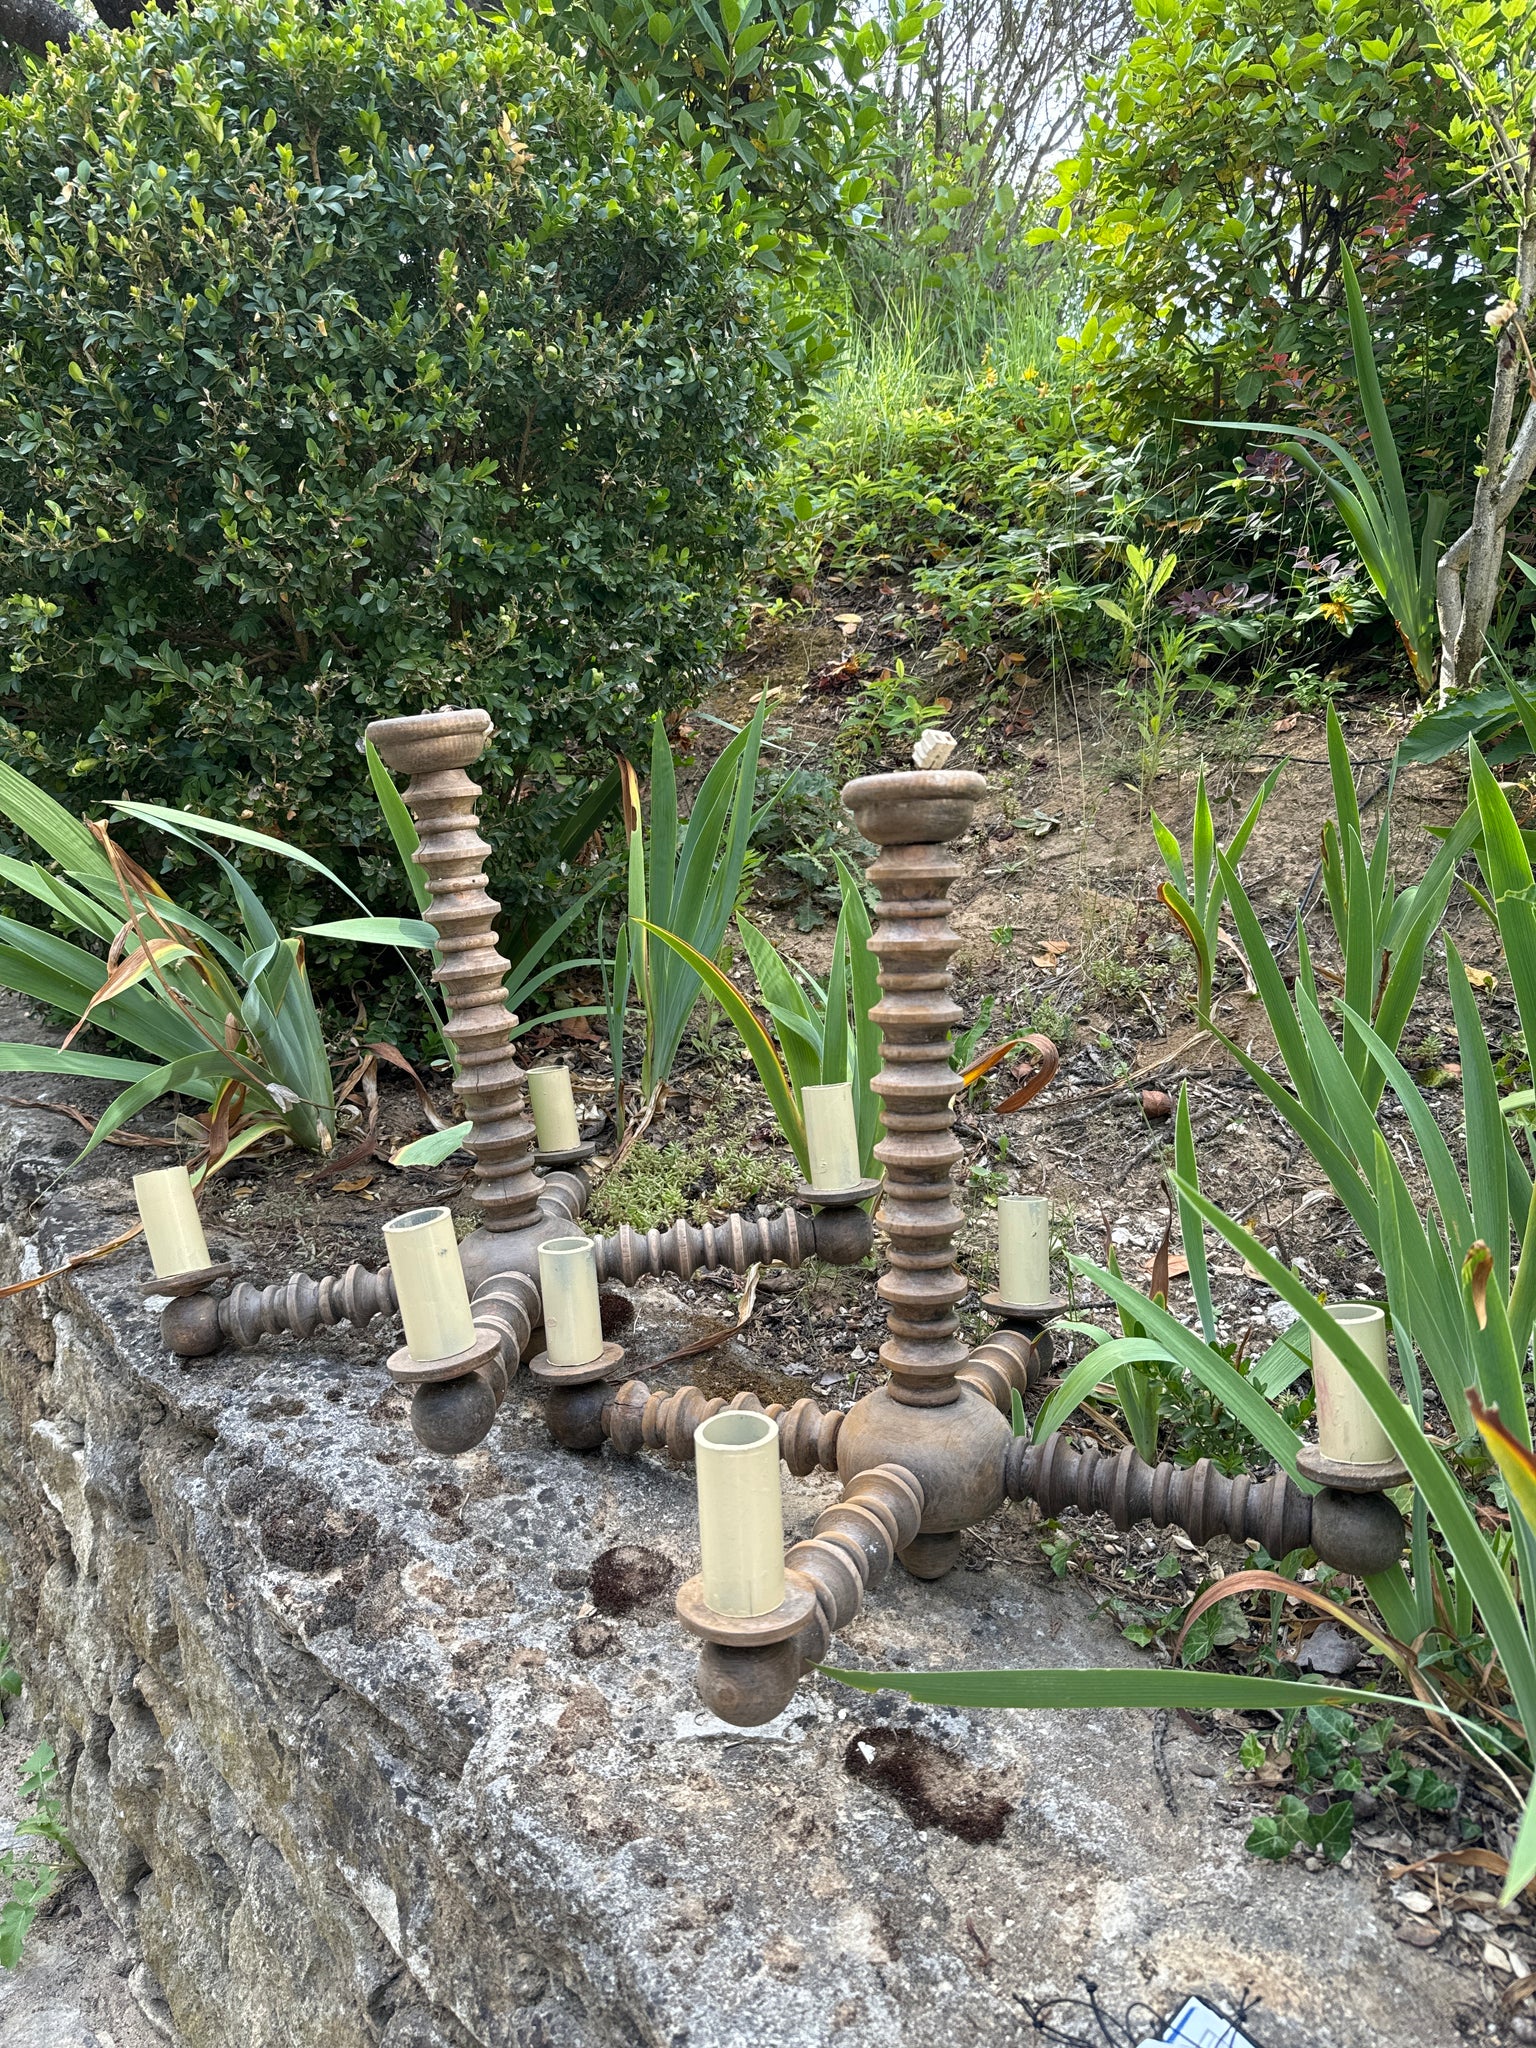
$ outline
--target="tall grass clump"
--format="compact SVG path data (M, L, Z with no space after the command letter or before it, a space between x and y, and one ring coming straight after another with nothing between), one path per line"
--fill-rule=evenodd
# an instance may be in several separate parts
M978 382L1009 384L1049 378L1058 361L1057 341L1073 300L1073 279L1064 265L1012 274L996 288L975 275L937 287L916 283L879 286L872 296L840 272L835 288L847 343L819 391L812 419L792 450L787 467L789 474L881 476L910 457L913 438L920 438Z

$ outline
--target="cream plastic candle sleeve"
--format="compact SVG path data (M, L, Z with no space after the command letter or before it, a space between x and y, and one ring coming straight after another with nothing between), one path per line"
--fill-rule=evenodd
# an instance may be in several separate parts
M1396 1458L1394 1447L1348 1371L1314 1331L1311 1338L1312 1373L1315 1393L1319 1448L1323 1456L1338 1463L1354 1465L1375 1464ZM1384 1380L1387 1376L1386 1318L1380 1306L1372 1303L1329 1304L1328 1313L1367 1355Z
M860 1180L859 1150L851 1082L808 1085L802 1090L802 1111L805 1123L810 1185L816 1189L840 1190L854 1187Z
M187 1168L179 1165L134 1176L133 1187L155 1277L167 1278L206 1269L212 1264Z
M705 1604L717 1614L742 1617L768 1614L781 1605L786 1595L778 1424L766 1414L726 1409L700 1424L694 1435L700 1533L702 1590Z
M1050 1234L1051 1204L1048 1197L1011 1196L998 1199L999 1291L1005 1302L1022 1306L1040 1304L1050 1299Z
M573 1098L571 1072L566 1066L529 1069L525 1078L535 1126L538 1150L545 1152L562 1152L576 1149L581 1143Z
M574 1235L548 1240L538 1247L547 1357L552 1366L581 1366L594 1362L603 1349L595 1253L591 1239Z
M445 1206L417 1209L385 1224L384 1234L409 1356L416 1363L432 1363L468 1349L475 1342L475 1328L452 1217Z

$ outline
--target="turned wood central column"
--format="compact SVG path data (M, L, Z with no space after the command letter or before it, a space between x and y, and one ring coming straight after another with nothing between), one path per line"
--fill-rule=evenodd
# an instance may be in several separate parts
M955 1373L968 1357L955 1310L970 1284L955 1267L952 1240L963 1219L954 1199L950 1173L963 1153L953 1129L952 1099L959 1084L949 1061L949 1034L962 1015L951 994L950 962L960 940L948 923L947 891L963 870L946 845L963 834L987 785L979 773L932 769L859 778L842 793L862 833L881 850L867 871L881 897L871 947L879 959L882 997L872 1013L882 1035L882 1069L872 1085L882 1099L886 1135L875 1151L887 1174L878 1220L890 1240L890 1265L877 1285L886 1309L888 1335L880 1351L894 1399L911 1406L941 1406L959 1397Z
M475 1156L476 1196L485 1226L493 1231L518 1230L539 1221L538 1198L544 1186L534 1168L535 1125L526 1111L522 1072L511 1051L511 1034L517 1020L506 1002L505 979L509 966L496 941L495 919L500 907L486 892L484 862L490 850L477 831L476 800L480 791L463 770L480 756L493 725L488 712L468 708L373 722L367 735L388 767L411 778L402 795L421 836L416 861L425 873L432 898L429 917L438 934L438 964L433 978L444 993L447 1031L458 1065L457 1092L474 1127L469 1148Z

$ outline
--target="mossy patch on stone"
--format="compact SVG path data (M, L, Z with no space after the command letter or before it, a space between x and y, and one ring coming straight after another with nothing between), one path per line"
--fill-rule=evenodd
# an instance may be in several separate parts
M795 1180L794 1161L787 1149L745 1143L741 1122L730 1128L723 1113L709 1112L698 1122L696 1137L655 1146L643 1140L594 1192L588 1214L592 1227L611 1230L624 1223L644 1231L682 1216L699 1225L763 1196L788 1196Z

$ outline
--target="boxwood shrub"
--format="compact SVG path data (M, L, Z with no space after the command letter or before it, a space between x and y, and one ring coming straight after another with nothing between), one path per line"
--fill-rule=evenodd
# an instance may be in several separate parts
M441 0L206 0L193 11L141 11L129 33L84 35L0 105L0 752L74 807L123 793L240 819L297 840L377 887L386 848L358 749L367 718L469 701L489 707L499 728L485 778L495 883L514 908L551 881L563 822L651 714L699 691L722 644L783 388L739 254L686 160L607 105L573 66L535 41ZM301 875L284 883L292 911L314 900Z

